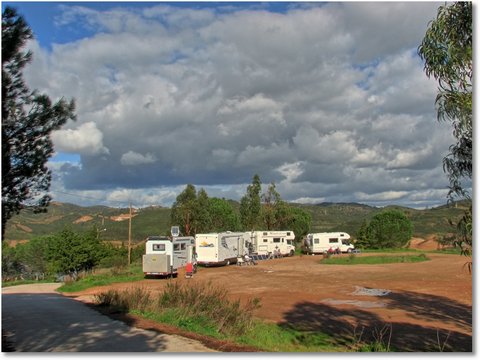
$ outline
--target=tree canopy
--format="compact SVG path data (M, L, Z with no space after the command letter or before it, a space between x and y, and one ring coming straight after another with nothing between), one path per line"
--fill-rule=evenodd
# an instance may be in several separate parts
M461 181L467 179L471 180L472 174L472 92L473 63L472 58L473 53L472 44L472 2L458 2L443 5L439 7L436 19L430 22L424 38L418 49L418 53L425 63L424 68L427 77L433 76L438 82L438 93L435 101L437 109L437 117L439 121L447 121L451 123L453 128L453 134L457 142L451 145L449 154L443 160L444 171L448 174L450 185L449 196L458 195L463 197L468 195Z
M32 206L35 212L45 211L51 199L46 192L50 189L51 172L46 165L48 159L53 153L53 145L50 136L51 131L58 129L70 119L74 120L75 105L73 100L69 101L61 99L54 104L47 95L29 90L23 78L23 70L32 58L31 52L23 50L28 41L33 38L32 32L23 17L17 14L16 10L10 7L6 7L2 15L2 240L6 223L14 214L19 212L25 206Z
M363 248L375 249L384 248L399 248L405 246L411 238L413 234L413 226L411 222L404 213L398 210L387 210L374 216L368 224L365 220L357 234L357 239L356 246Z

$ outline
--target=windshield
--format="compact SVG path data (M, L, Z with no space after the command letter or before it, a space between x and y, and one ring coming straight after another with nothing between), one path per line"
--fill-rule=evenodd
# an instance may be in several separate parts
M343 245L350 245L350 244L349 240L347 240L343 239L342 242Z

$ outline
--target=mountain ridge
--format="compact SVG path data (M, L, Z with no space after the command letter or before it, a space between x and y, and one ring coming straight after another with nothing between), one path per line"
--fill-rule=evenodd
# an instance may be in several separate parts
M96 226L100 238L109 241L128 241L128 224L129 208L113 208L101 205L84 206L68 203L52 202L46 213L35 214L28 209L22 210L20 214L16 215L7 223L5 234L5 240L10 241L17 240L28 240L35 237L47 235L59 232L66 228L70 228L76 231L87 231ZM345 231L354 236L364 221L368 221L376 214L387 209L398 209L404 212L414 225L414 236L419 237L449 233L455 231L448 220L457 221L462 216L467 204L459 202L454 205L442 205L429 209L421 210L394 205L383 207L378 207L357 203L340 203L325 202L316 204L305 204L289 203L290 206L302 208L312 216L311 232ZM132 226L132 241L139 242L151 235L168 235L170 230L170 208L159 206L142 207L133 209ZM238 212L239 203L234 200L229 200Z

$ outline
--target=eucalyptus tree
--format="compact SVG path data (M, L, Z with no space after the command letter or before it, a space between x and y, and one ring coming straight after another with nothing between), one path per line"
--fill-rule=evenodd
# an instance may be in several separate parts
M452 124L453 132L456 142L449 147L450 152L443 160L443 167L449 178L450 184L450 190L449 195L457 195L468 198L468 194L461 181L472 178L472 89L473 68L472 27L472 2L463 2L459 1L443 5L439 7L436 19L430 22L424 38L418 49L418 53L424 62L424 69L427 76L436 78L438 85L438 91L435 102L437 110L437 117L439 121L446 121Z

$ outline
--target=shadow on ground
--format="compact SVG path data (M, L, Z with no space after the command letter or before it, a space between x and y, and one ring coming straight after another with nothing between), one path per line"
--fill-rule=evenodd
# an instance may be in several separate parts
M386 304L387 309L396 309L408 312L404 322L395 322L387 323L373 311L357 308L342 309L321 303L305 302L297 303L292 311L285 313L280 326L292 326L303 331L318 331L332 335L335 343L341 346L351 346L359 341L370 343L380 340L394 351L411 352L436 352L440 351L471 352L472 348L472 328L472 311L471 307L444 297L411 292L392 293L381 297L381 301ZM437 325L427 326L408 322L408 318L420 320L424 323L436 321ZM454 325L465 330L465 334L458 331L450 331L448 326L438 326L438 322L447 325Z

